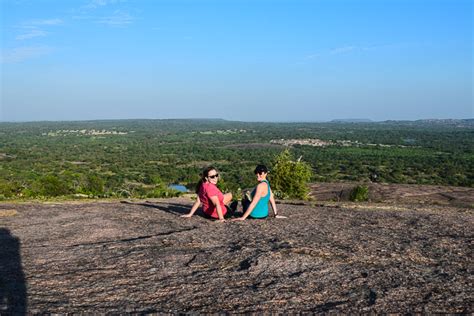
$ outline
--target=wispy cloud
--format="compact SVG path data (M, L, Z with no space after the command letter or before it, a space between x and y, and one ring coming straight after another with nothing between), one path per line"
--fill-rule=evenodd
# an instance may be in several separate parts
M31 59L50 54L54 49L50 47L46 46L38 46L34 47L22 47L16 48L9 50L1 50L0 62L3 64L15 63L19 63L29 59Z
M114 27L124 26L132 23L134 19L129 13L118 10L116 10L112 15L108 16L100 17L96 22L100 24L104 24L110 26L116 26Z
M55 26L63 24L63 20L56 18L54 19L45 19L31 20L21 23L17 28L21 29L23 33L20 34L15 37L16 40L26 40L39 37L44 37L50 34L42 29L46 27Z
M420 42L400 42L396 43L377 44L361 46L363 45L348 45L332 48L322 49L316 52L307 55L302 57L292 65L307 65L316 60L334 58L338 58L346 55L347 54L360 54L358 55L398 50L398 51L416 48L419 48L426 45L426 43Z
M25 40L37 37L43 37L47 35L48 33L42 30L38 29L31 29L29 32L18 35L15 39L18 40Z
M82 5L82 9L87 9L91 10L96 9L101 7L105 7L105 6L122 2L126 2L123 0L92 0L87 4L83 6Z
M63 20L61 19L56 18L54 19L46 19L36 20L32 20L26 23L26 25L33 26L46 26L46 25L50 26L63 24Z
M305 59L307 60L314 59L322 56L320 55L322 54L317 53L313 54L312 54L305 56L304 60Z
M326 56L342 54L347 53L354 51L358 49L358 47L354 46L341 46L343 47L339 47L324 51L307 55L303 58L306 60L310 60L320 58Z
M358 49L358 47L354 46L342 46L344 47L340 47L330 50L329 54L330 53L332 55L342 54L344 53L348 53L354 51Z
M90 0L76 11L79 13L71 18L77 20L92 21L90 22L105 25L113 27L122 27L131 24L136 19L126 11L120 9L120 4L127 2L127 0Z

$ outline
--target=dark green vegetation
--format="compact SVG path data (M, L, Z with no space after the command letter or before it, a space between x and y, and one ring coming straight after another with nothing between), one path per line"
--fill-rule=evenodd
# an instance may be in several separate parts
M250 123L219 120L121 120L115 121L48 122L24 123L0 123L0 195L1 199L22 197L29 198L58 196L119 197L154 197L169 196L177 193L168 189L169 183L180 183L192 188L202 167L212 164L219 168L223 177L223 186L232 191L253 186L256 182L252 171L257 163L263 163L272 167L275 159L286 147L273 141L293 139L318 139L332 144L322 147L294 144L291 149L293 156L309 163L313 169L313 181L370 181L398 183L436 184L474 187L474 120L365 123Z
M368 201L369 199L369 190L367 186L362 185L358 185L351 191L349 199L354 202L359 202Z
M303 161L294 159L291 155L290 151L287 149L276 157L272 172L272 188L277 198L284 199L290 198L291 199L299 199L304 200L308 198L309 190L308 183L311 179L312 175L312 169L311 165Z

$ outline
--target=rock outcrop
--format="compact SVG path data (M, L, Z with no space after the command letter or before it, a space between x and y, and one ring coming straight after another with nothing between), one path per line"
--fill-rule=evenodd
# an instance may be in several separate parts
M42 204L0 204L0 313L131 312L329 312L423 312L462 313L473 312L473 241L474 213L473 209L434 206L429 209L379 207L368 203L356 208L350 205L278 204L280 213L289 218L217 223L197 215L190 219L179 218L190 209L192 201L184 198L151 201Z

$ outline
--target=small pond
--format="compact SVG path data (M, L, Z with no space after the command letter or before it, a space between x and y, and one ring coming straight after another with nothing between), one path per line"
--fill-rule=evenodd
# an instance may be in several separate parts
M184 185L176 184L172 184L168 186L170 187L168 188L172 189L182 192L188 192L188 190Z

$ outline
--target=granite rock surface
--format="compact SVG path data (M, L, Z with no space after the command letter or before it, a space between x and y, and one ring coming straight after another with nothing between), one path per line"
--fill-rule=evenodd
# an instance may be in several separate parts
M397 312L404 313L423 312L464 313L473 312L473 245L474 210L467 208L432 206L428 208L383 206L379 204L354 204L278 203L279 212L289 218L218 223L204 218L198 214L189 219L179 217L190 209L193 201L187 198L148 201L60 203L54 204L0 204L0 313L55 313L110 312L115 313L174 312L310 312L315 313L338 312Z

